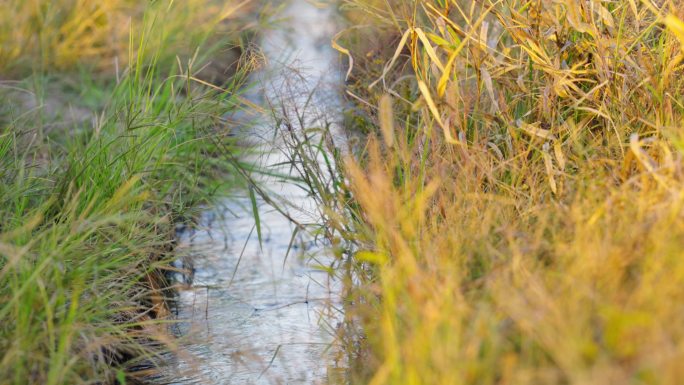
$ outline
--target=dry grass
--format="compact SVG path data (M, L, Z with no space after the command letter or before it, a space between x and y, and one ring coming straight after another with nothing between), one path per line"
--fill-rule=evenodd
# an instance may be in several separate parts
M175 1L91 0L9 0L0 15L0 73L17 72L24 73L28 70L65 70L80 66L94 67L100 70L123 70L133 58L161 52L164 60L172 60L179 54L192 55L194 50L208 38L217 34L236 34L240 29L236 23L224 23L252 1L226 1L196 0ZM144 47L131 47L130 36L144 36L145 52L137 52Z
M370 139L360 159L346 161L346 171L354 201L346 209L357 221L340 225L342 234L360 246L351 264L359 283L351 288L349 316L360 320L372 374L361 380L384 384L678 384L684 376L684 288L684 174L682 122L684 107L682 3L678 1L491 1L421 0L408 2L355 0L348 2L350 19L372 32L351 30L339 41L356 59L349 92L368 103L366 109L382 140ZM357 36L365 33L393 43L390 51Z

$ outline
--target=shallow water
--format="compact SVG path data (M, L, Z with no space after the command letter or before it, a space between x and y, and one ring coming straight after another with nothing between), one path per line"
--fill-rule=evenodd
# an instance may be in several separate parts
M338 304L339 285L324 272L312 265L330 263L325 245L315 241L304 231L298 231L292 243L294 226L288 218L258 199L263 240L259 243L249 194L238 190L221 208L207 213L199 230L183 233L180 238L179 251L191 257L193 271L192 282L179 293L177 334L182 336L180 346L164 376L164 382L183 384L305 384L326 383L342 364L336 362L333 334L341 317ZM265 106L277 106L278 114L302 117L300 124L308 127L336 120L341 103L337 91L343 80L337 66L337 56L329 45L335 27L333 6L295 0L284 10L282 26L264 34L261 44L265 58L264 67L252 77L259 84L249 97ZM284 146L275 133L276 119L267 114L256 118L257 124L245 129L263 154L252 159L277 174L292 174L289 167L282 165L288 159L281 150ZM288 201L282 207L300 223L320 223L320 214L315 202L299 187L285 178L254 175L270 192Z

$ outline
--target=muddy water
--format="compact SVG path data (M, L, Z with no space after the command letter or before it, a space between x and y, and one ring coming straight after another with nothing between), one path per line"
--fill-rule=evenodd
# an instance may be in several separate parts
M193 271L189 285L180 292L178 311L181 322L177 327L181 344L165 376L165 382L179 384L325 384L340 365L335 359L335 347L332 335L340 318L337 283L315 265L327 265L331 260L324 246L305 231L293 232L295 227L285 216L257 198L263 240L258 239L251 199L246 191L236 191L233 196L227 197L224 206L207 213L201 229L181 235L180 250L190 258ZM302 224L314 224L321 220L316 203L295 183L284 177L293 174L288 165L287 149L275 129L285 114L297 122L297 129L334 122L341 105L337 95L343 79L337 68L338 57L330 47L330 40L335 29L333 6L313 3L303 0L293 0L283 12L282 26L264 34L261 43L265 65L253 78L258 85L249 97L267 109L278 111L276 118L267 112L256 118L257 124L246 125L245 131L262 154L250 159L277 176L253 175L273 196L277 196L282 211Z

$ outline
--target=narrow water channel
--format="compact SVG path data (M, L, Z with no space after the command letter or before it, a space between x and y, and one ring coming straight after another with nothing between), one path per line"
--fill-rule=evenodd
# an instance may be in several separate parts
M193 271L191 284L179 294L178 310L180 323L177 328L182 342L165 377L165 382L177 384L311 384L326 383L339 364L334 359L333 332L341 316L338 312L338 285L323 271L314 266L329 261L325 247L303 231L297 233L293 242L294 225L281 213L258 198L258 209L262 231L262 243L258 239L251 200L247 192L239 191L227 198L223 206L207 213L200 230L181 234L179 249L191 258ZM339 119L340 101L338 93L343 78L337 68L337 56L329 45L335 29L335 5L293 0L282 13L283 17L278 28L265 33L260 42L266 64L252 78L259 85L254 88L252 98L269 110L300 116L300 126L321 124ZM274 174L292 174L281 142L275 132L278 119L267 113L257 119L257 125L246 125L247 133L260 150L253 160ZM281 207L300 223L314 223L321 219L316 203L300 188L286 178L261 174L255 177L272 195L282 198Z

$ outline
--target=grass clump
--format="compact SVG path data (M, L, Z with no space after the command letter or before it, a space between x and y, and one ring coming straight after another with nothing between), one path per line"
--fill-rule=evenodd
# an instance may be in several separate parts
M222 84L212 85L195 77L206 61L198 54L171 59L176 53L201 52L198 43L222 49L236 43L232 35L216 36L217 24L202 24L216 8L235 9L237 2L194 1L187 2L69 1L61 2L13 1L0 18L13 17L12 29L0 31L1 72L14 80L3 82L0 92L5 103L0 108L0 316L0 384L35 384L124 383L135 366L154 364L157 354L174 346L163 323L169 314L166 299L170 294L164 274L173 244L175 222L192 218L198 205L208 202L222 179L226 183L237 163L218 156L226 151L237 151L224 115L239 105L238 92L245 69ZM119 10L131 11L126 28L121 28ZM38 59L41 65L26 73L21 65ZM106 68L114 57L120 57L125 54L119 68ZM228 14L213 13L210 19L218 21Z
M191 56L196 48L202 44L204 55L211 54L211 43L224 44L226 37L235 40L245 24L225 22L240 12L251 1L231 1L223 2L207 0L167 1L146 1L116 0L101 1L89 0L41 0L33 1L9 0L0 18L0 70L3 74L14 73L24 74L33 70L54 70L67 71L79 66L100 71L110 71L127 68L132 50L134 57L149 57L153 53L164 63L174 62L177 55ZM130 36L141 36L145 41L144 47L132 47L129 43Z
M683 98L682 2L503 0L499 1L421 0L407 2L350 0L346 9L354 26L336 42L355 59L347 92L360 101L355 126L371 134L359 155L344 162L348 191L337 200L347 204L333 225L360 250L346 264L351 271L349 316L361 325L359 359L367 371L354 380L374 384L677 384L682 376L684 279L681 246L684 239Z

